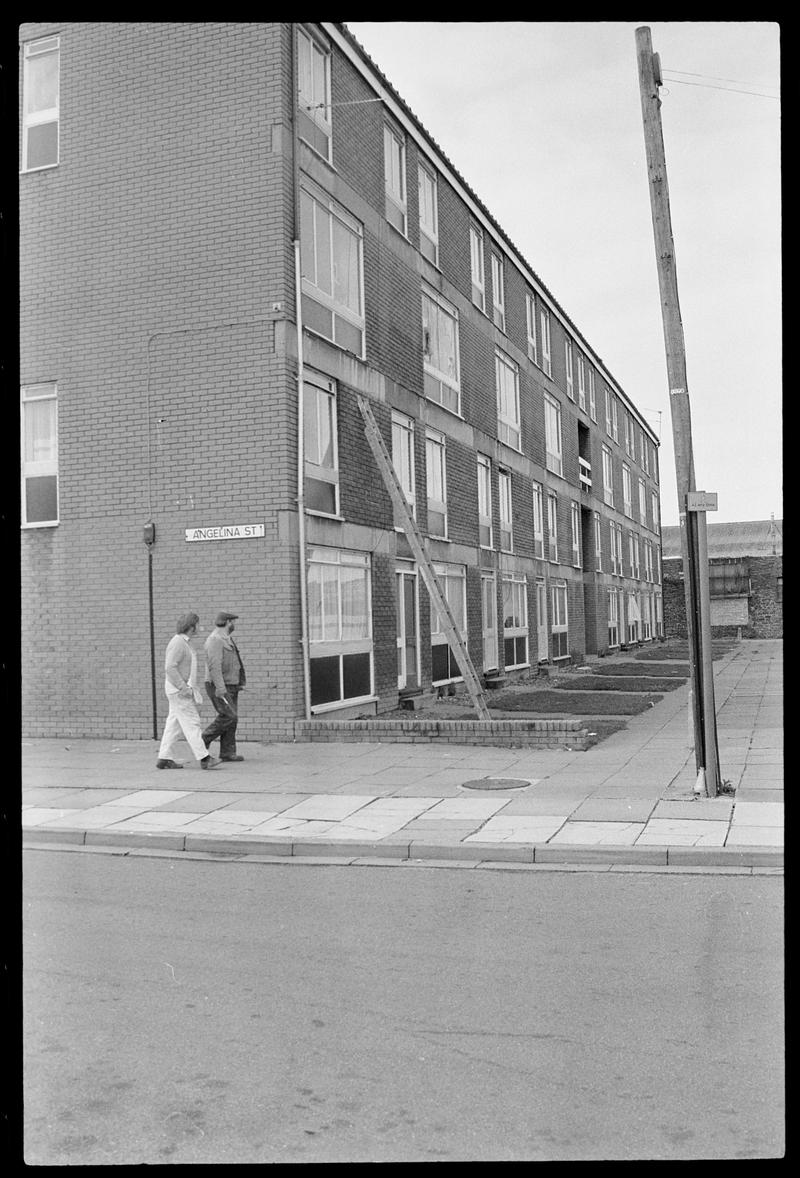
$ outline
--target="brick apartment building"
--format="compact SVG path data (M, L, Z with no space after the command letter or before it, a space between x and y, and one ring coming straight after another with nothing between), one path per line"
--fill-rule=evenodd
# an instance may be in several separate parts
M588 342L364 51L340 23L42 23L21 26L20 246L21 252L23 723L26 734L144 738L164 722L162 653L180 613L194 608L208 630L218 608L235 611L248 680L239 729L245 739L291 739L295 720L309 716L361 716L396 708L400 692L446 687L460 678L364 433L357 397L368 399L476 669L512 677L662 633L657 438Z
M707 524L707 536L712 633L716 637L783 638L782 521L770 520ZM681 550L680 527L663 527L663 585L665 625L667 636L686 637L686 615Z

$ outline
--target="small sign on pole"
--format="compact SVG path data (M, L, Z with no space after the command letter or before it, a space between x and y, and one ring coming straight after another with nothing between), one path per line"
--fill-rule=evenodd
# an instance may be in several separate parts
M687 491L687 510L701 512L714 511L718 510L718 496L716 492L694 491Z

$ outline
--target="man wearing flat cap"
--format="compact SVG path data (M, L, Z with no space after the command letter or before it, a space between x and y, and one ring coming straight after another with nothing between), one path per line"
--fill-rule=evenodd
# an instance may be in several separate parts
M215 717L201 735L207 749L215 739L220 738L220 760L224 762L239 762L245 759L236 751L236 730L238 719L238 695L246 681L244 667L237 647L232 637L238 615L227 611L220 611L215 618L215 628L205 641L206 663L205 689L215 710Z

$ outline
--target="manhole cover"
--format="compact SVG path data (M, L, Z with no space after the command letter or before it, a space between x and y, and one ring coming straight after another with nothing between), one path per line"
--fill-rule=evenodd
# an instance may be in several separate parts
M486 777L486 778L473 780L463 783L463 788L467 789L486 790L517 789L526 787L531 784L529 780L525 779Z

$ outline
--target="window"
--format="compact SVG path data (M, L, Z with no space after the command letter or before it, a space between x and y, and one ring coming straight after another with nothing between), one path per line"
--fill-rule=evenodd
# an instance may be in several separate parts
M413 420L393 411L391 416L392 434L392 460L394 469L409 506L412 516L416 517L414 430ZM396 526L400 526L400 521L397 517L395 521Z
M362 269L362 226L319 189L302 187L301 192L301 208L302 312L305 327L360 357L364 350L364 323Z
M502 352L496 350L496 376L498 427L498 436L501 441L517 450L521 450L521 440L518 369L515 363Z
M630 643L639 642L640 638L640 627L641 615L638 597L638 594L630 591L627 596L627 611L628 615L627 640Z
M545 393L544 399L545 421L546 463L547 469L558 475L562 475L561 419L560 404L555 400Z
M613 463L611 451L606 446L602 446L602 453L603 480L604 496L604 503L612 507L614 506L613 483Z
M478 491L479 543L481 547L491 548L493 543L492 510L491 461L488 457L478 454L477 459Z
M640 427L639 433L640 439L640 463L645 472L649 474L649 450L643 429Z
M394 123L384 122L384 160L386 203L386 218L401 234L405 235L407 222L406 169L406 158L405 135Z
M306 510L328 515L338 515L339 474L338 470L337 437L336 387L334 382L323 377L308 377L304 382L304 426L305 474L304 492Z
M612 396L611 401L612 427L612 436L614 441L618 443L618 411L617 398Z
M458 317L455 309L430 288L423 286L422 295L423 358L425 396L455 413L460 413L460 390L458 328Z
M308 553L308 596L311 704L314 709L363 699L372 695L372 651L369 555L362 553L313 546Z
M611 570L612 574L623 575L623 556L622 552L623 544L622 526L611 520L610 525L611 555Z
M498 475L499 496L500 534L500 547L502 551L513 552L513 517L512 478L510 472L500 471Z
M438 206L436 173L420 160L418 171L419 193L419 212L420 252L434 265L438 265Z
M657 634L660 638L664 636L663 607L663 598L661 592L656 592L654 596L655 602L655 613Z
M608 643L609 647L615 647L619 645L619 612L618 593L616 589L608 589Z
M466 579L464 567L434 562L433 569L437 576L440 589L447 602L458 632L463 643L467 643L466 614ZM434 684L450 681L461 677L461 672L450 648L437 611L431 606L432 680Z
M565 360L566 382L566 391L569 398L575 401L573 362L573 348L572 343L569 339L565 339Z
M544 553L543 495L542 486L538 483L532 483L533 515L534 556L543 559Z
M652 529L655 533L659 534L659 508L658 497L655 492L651 492Z
M59 520L58 469L57 392L56 383L42 383L22 387L21 421L22 491L21 496L22 524L26 526L44 526L57 524Z
M631 571L631 576L636 579L640 579L640 548L638 535L633 532L629 532L629 559Z
M581 567L581 532L580 507L578 503L573 501L571 505L570 517L571 523L572 559L573 566L577 567Z
M644 548L644 578L646 582L652 583L653 579L653 549L652 542L645 538L643 542Z
M626 463L622 463L622 470L623 494L623 510L625 515L632 518L632 484L630 467Z
M595 380L595 375L594 370L590 367L588 371L589 407L590 418L597 423L596 395Z
M645 526L647 522L647 501L645 480L640 478L639 481L639 512L640 522Z
M297 39L298 59L298 134L325 159L330 159L331 141L330 50L306 29L299 26Z
M553 659L567 658L569 654L567 589L566 582L554 582L551 586L552 616L551 627Z
M651 449L652 467L651 472L654 480L657 484L659 480L657 458L657 451L655 445L651 445Z
M550 323L549 312L544 308L540 308L540 338L542 357L541 362L541 366L543 370L548 376L552 377L551 353L550 338Z
M531 361L538 364L535 300L532 293L526 292L527 343L528 356Z
M624 444L626 452L630 455L632 454L633 439L633 422L628 413L623 411L624 435ZM635 458L635 453L633 455Z
M643 593L640 597L640 604L642 623L642 639L646 641L652 639L652 626L651 621L653 608L652 595Z
M611 407L611 394L609 390L605 388L605 426L607 436L612 436Z
M26 172L56 166L59 161L59 97L60 39L57 35L26 43L24 49L22 170Z
M493 322L501 331L505 332L504 274L503 269L503 259L491 251L492 294L493 308Z
M599 512L594 512L594 535L595 557L595 570L602 573L602 543L601 522Z
M430 536L447 538L446 477L445 440L443 435L429 431L426 435L426 468L428 519L428 532Z
M558 505L556 493L548 493L548 558L551 563L558 563Z
M586 363L583 355L579 350L577 358L578 396L578 401L579 407L585 412L587 407L586 400Z
M528 635L527 582L524 575L513 575L507 574L502 577L504 660L505 669L511 669L528 665Z
M470 242L472 301L480 310L485 312L484 246L482 230L472 223L470 229Z

